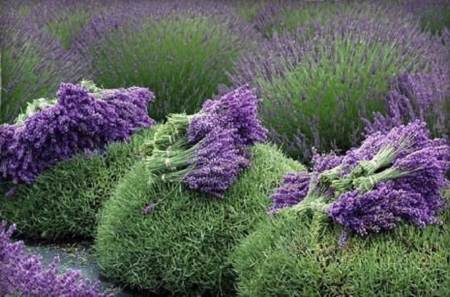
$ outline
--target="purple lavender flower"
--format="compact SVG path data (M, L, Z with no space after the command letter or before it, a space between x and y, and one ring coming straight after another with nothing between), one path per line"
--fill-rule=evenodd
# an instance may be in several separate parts
M191 118L187 132L188 141L192 144L199 144L198 148L195 152L195 157L190 161L193 168L183 180L186 185L191 189L207 193L219 198L223 197L223 193L237 178L244 169L251 166L250 160L251 155L248 151L248 147L256 143L265 141L267 131L262 125L257 115L258 99L254 90L250 89L246 85L230 92L215 100L207 100L200 111Z
M388 93L385 99L386 114L374 113L373 120L363 119L365 126L365 132L368 134L378 131L386 133L392 128L412 121L419 120L426 122L434 136L441 136L446 135L449 128L447 116L446 100L450 95L450 76L445 65L438 65L434 64L430 74L417 73L413 75L405 71L398 75L395 88Z
M145 207L141 212L141 214L145 215L150 213L151 212L156 208L156 204L152 203L154 204L150 204Z
M246 147L237 145L235 139L237 133L237 129L212 129L201 141L199 147L195 152L195 156L191 161L193 168L184 179L184 183L191 189L200 191L214 196L219 198L223 198L223 192L236 180L238 176L245 168L249 168L251 164L249 160L250 156L246 150Z
M243 145L252 145L257 142L262 142L266 140L267 130L261 124L261 122L257 115L258 104L261 100L257 97L254 89L249 89L248 85L244 85L224 95L216 100L208 100L204 103L202 108L191 121L188 131L188 138L190 142L196 143L214 129L221 128L231 128L236 129L235 138L236 142Z
M154 95L147 89L134 87L127 89L110 90L101 94L101 98L97 99L82 87L75 85L62 83L57 94L58 99L56 104L32 115L20 125L6 125L0 126L0 146L1 150L0 177L4 180L11 180L15 183L23 182L30 183L45 169L57 162L72 158L75 154L94 150L103 149L111 142L128 140L132 134L140 128L151 126L155 122L147 115L147 104L154 100Z
M0 222L0 296L14 296L18 295L22 296L61 296L70 297L85 296L87 297L114 296L111 294L98 293L98 289L99 283L92 284L90 280L86 280L80 279L81 275L81 271L69 270L63 273L59 273L57 267L60 260L56 257L50 265L45 269L41 263L41 257L27 254L24 250L24 246L23 242L11 242L11 236L16 229L15 225L7 226L6 222Z
M297 172L295 173L290 173L286 174L282 181L283 186L277 189L276 189L275 193L269 196L273 203L266 212L269 214L275 214L278 210L295 205L302 201L307 195L309 190L311 178L310 174L306 172Z

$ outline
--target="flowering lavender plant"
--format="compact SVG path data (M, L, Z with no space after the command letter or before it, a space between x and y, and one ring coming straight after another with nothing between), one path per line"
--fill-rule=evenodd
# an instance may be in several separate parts
M360 148L351 150L341 158L331 155L328 159L325 155L315 157L319 162L319 169L329 160L340 160L340 164L333 168L312 172L309 176L304 173L296 175L302 179L292 179L292 173L283 180L285 186L279 189L270 197L274 202L268 211L273 213L287 206L296 211L315 210L321 215L326 214L345 228L344 233L355 232L361 235L394 228L402 221L406 221L422 228L427 225L439 223L437 215L445 205L442 192L449 184L445 176L449 169L450 149L445 139L430 139L425 123L416 121L404 126L396 127L384 135L380 132L370 135Z
M216 100L207 100L200 111L193 115L183 115L177 114L169 116L166 124L159 127L150 141L142 148L143 152L152 153L146 159L147 168L149 172L150 181L159 176L164 181L173 181L183 182L188 188L210 194L216 197L222 197L222 193L234 182L242 170L250 166L250 155L248 151L248 147L265 140L266 132L257 116L257 105L260 100L256 97L255 90L249 89L248 85L238 88Z
M69 159L78 153L100 149L104 149L111 142L128 140L133 132L142 127L148 127L155 122L147 116L147 104L153 100L154 96L148 89L136 87L114 90L103 90L96 94L90 94L85 87L71 84L62 83L57 94L57 102L31 115L21 124L0 126L0 180L30 183L44 170L56 162Z
M11 242L11 236L16 229L15 225L8 226L3 220L0 224L0 296L56 296L73 297L84 296L89 297L114 296L111 294L100 293L98 289L99 283L92 284L90 280L85 280L81 279L81 272L71 270L61 273L58 270L59 259L56 257L53 261L47 268L43 268L40 257L34 255L30 255L25 251L23 242Z
M0 14L0 25L2 32L2 37L0 41L0 50L2 54L2 63L1 67L2 81L0 107L0 123L11 123L23 107L26 107L26 103L35 98L51 96L58 87L61 81L75 83L84 78L90 78L89 67L80 54L75 51L65 51L57 41L45 31L35 19L38 14L41 20L46 19L43 14L46 10L41 7L42 3L36 5L35 1L9 1L2 3L2 8ZM27 15L22 15L21 10L25 7L32 7L34 17Z
M360 144L364 137L364 124L361 118L371 118L374 111L384 113L386 109L384 99L391 86L393 80L404 70L414 74L419 70L428 75L433 72L432 65L436 63L445 65L448 54L438 37L422 32L416 21L403 13L367 1L350 9L344 8L345 13L340 13L322 23L313 19L309 19L293 29L293 33L285 32L276 34L261 46L261 55L248 54L230 75L236 86L245 82L258 89L260 96L264 99L260 113L263 123L269 130L270 140L282 145L289 155L306 163L310 161L312 156L311 147L316 147L319 152L339 149L345 151ZM318 10L314 12L322 17L328 13Z
M448 118L449 110L448 98L450 98L450 77L447 65L443 63L438 65L432 65L432 71L428 74L421 73L411 74L405 71L399 74L393 89L389 91L385 99L386 114L376 112L373 117L373 120L363 119L365 126L365 134L371 134L377 131L381 131L385 133L394 127L400 125L413 121L418 120L426 122L433 136L438 137L448 136L449 122Z
M95 16L90 24L76 40L75 45L91 62L93 70L94 80L105 87L138 85L149 87L159 99L156 103L156 108L149 110L149 115L159 121L164 121L166 115L172 113L194 113L201 107L203 100L216 94L219 84L231 84L226 73L232 70L234 62L238 61L244 52L251 52L255 50L260 37L251 26L238 17L232 7L220 1L213 2L204 0L196 1L176 1L139 1L129 5L114 5L114 9L105 16Z

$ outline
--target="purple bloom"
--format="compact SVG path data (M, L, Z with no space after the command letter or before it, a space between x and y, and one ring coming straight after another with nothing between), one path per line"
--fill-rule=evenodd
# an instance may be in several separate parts
M431 224L435 224L439 222L435 216L435 212L430 209L425 201L424 196L411 190L395 189L394 182L386 182L378 185L377 189L364 193L358 189L344 193L329 207L327 211L330 217L340 224L353 231L363 236L373 232L377 233L383 230L389 230L395 228L400 221L404 219L409 221L420 227Z
M24 246L23 242L12 242L11 237L16 228L14 224L8 228L6 222L0 222L0 296L60 296L71 297L84 296L88 297L105 296L112 296L112 294L99 293L98 290L99 283L92 284L90 280L86 280L80 279L81 275L80 271L69 270L63 273L59 273L57 267L60 260L56 257L50 265L45 269L41 263L41 257L30 255L24 251Z
M307 196L309 190L311 178L310 174L306 172L299 172L295 173L290 173L286 174L282 181L283 186L277 189L276 188L276 192L268 197L274 202L269 208L267 212L270 214L274 214L280 209L298 204L300 202Z
M135 87L125 89L109 90L101 93L101 98L97 99L82 87L76 85L62 83L58 92L56 104L32 115L19 125L6 125L0 126L0 180L11 180L15 183L23 182L30 183L36 179L42 171L57 162L70 159L75 155L87 151L102 150L111 142L128 140L132 134L140 128L151 126L155 122L147 115L147 103L154 101L154 95L147 89Z
M200 191L217 197L222 198L224 192L237 178L240 173L246 168L251 166L249 154L244 146L238 146L235 141L236 129L212 129L200 143L199 147L195 152L195 156L191 161L193 168L184 179L184 183L191 189Z
M244 85L224 95L216 100L206 100L202 108L192 120L189 126L188 133L188 138L190 142L196 143L214 129L223 128L229 128L236 129L235 139L237 143L244 145L252 145L257 142L262 142L266 140L267 130L261 124L261 122L257 115L258 104L261 100L257 98L256 93L254 89L249 89L248 85Z
M207 100L200 111L193 118L189 124L187 134L189 142L199 145L191 162L193 168L184 179L184 183L191 189L207 193L219 198L223 197L223 193L237 178L244 169L251 166L250 160L251 155L248 151L248 147L256 143L265 141L267 131L262 125L257 116L258 99L254 90L249 89L247 85L232 91L215 100Z
M151 212L156 208L156 204L150 204L146 206L141 212L141 214L145 215Z
M446 110L446 100L450 95L450 76L446 67L442 65L433 65L432 70L430 74L425 74L417 73L413 75L405 71L398 75L396 87L386 95L385 101L386 114L374 113L374 117L372 121L364 119L365 125L365 132L368 134L378 131L386 133L392 128L412 121L419 120L427 122L433 135L440 136L447 135L449 127Z

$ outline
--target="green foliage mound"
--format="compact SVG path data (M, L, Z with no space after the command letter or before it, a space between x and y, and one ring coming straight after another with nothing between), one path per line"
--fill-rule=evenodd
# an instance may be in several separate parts
M141 144L146 135L152 133L153 129L145 129L135 134L129 142L111 144L104 154L95 153L88 155L79 155L68 161L59 163L43 172L32 185L19 184L15 194L10 197L2 197L13 185L0 185L0 219L15 223L18 231L24 237L49 241L55 241L73 238L84 239L93 239L97 218L97 213L104 201L108 199L119 180L136 161L135 150L137 146Z
M114 195L105 205L101 212L95 247L97 254L97 259L103 274L108 278L138 289L144 289L159 293L168 293L180 296L195 296L208 292L216 296L229 296L233 291L234 274L227 260L229 254L239 240L246 236L256 223L264 217L266 208L271 201L267 198L279 184L282 177L288 172L304 170L300 163L287 158L277 149L271 145L257 145L251 149L253 154L252 168L246 170L230 188L222 200L184 189L178 184L162 184L158 183L151 187L146 186L148 180L143 162L138 162L119 184ZM156 203L155 210L145 215L141 213L145 205Z
M352 236L343 248L338 247L341 226L332 226L322 229L323 233L312 232L311 219L299 216L292 212L283 212L260 223L251 234L238 245L230 258L234 268L238 275L238 296L277 296L281 297L308 296L450 296L449 280L450 276L449 264L450 254L450 211L443 215L444 224L440 226L430 226L423 230L410 225L402 225L394 231L369 236L365 238Z

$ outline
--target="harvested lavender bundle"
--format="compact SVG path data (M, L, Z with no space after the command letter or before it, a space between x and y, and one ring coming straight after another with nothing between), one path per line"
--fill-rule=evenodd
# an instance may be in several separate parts
M15 183L24 182L29 184L33 182L42 171L57 162L69 159L78 153L104 149L111 142L128 140L132 134L140 128L151 126L155 122L147 116L147 104L154 100L154 95L148 89L136 87L126 89L108 90L100 90L89 82L85 85L62 83L57 94L57 100L34 105L23 115L18 120L17 125L0 125L0 180L11 181ZM91 89L95 93L88 93Z
M144 144L141 151L145 155L151 154L145 158L146 167L150 178L149 182L159 179L165 182L181 182L191 189L199 191L221 198L223 193L236 179L243 170L251 165L248 147L265 140L266 134L266 129L262 127L257 115L257 105L259 101L254 91L246 86L242 86L216 100L207 100L200 111L194 115L176 114L169 115L166 123L158 128L153 137Z
M315 159L320 162L316 169L324 169L327 160L340 160L341 164L324 171L313 171L309 176L318 176L317 180L308 179L306 173L301 173L302 179L292 180L293 174L288 174L282 182L286 185L270 197L275 202L269 209L270 214L287 206L292 210L299 212L312 209L319 215L327 214L331 219L344 226L346 234L351 231L364 236L371 232L377 232L394 228L403 220L422 228L439 222L437 215L445 203L441 193L449 184L445 176L449 169L450 148L445 139L430 139L425 122L416 121L407 125L395 127L385 135L380 132L370 135L361 147L350 151L340 159L332 154L328 157L316 155Z

